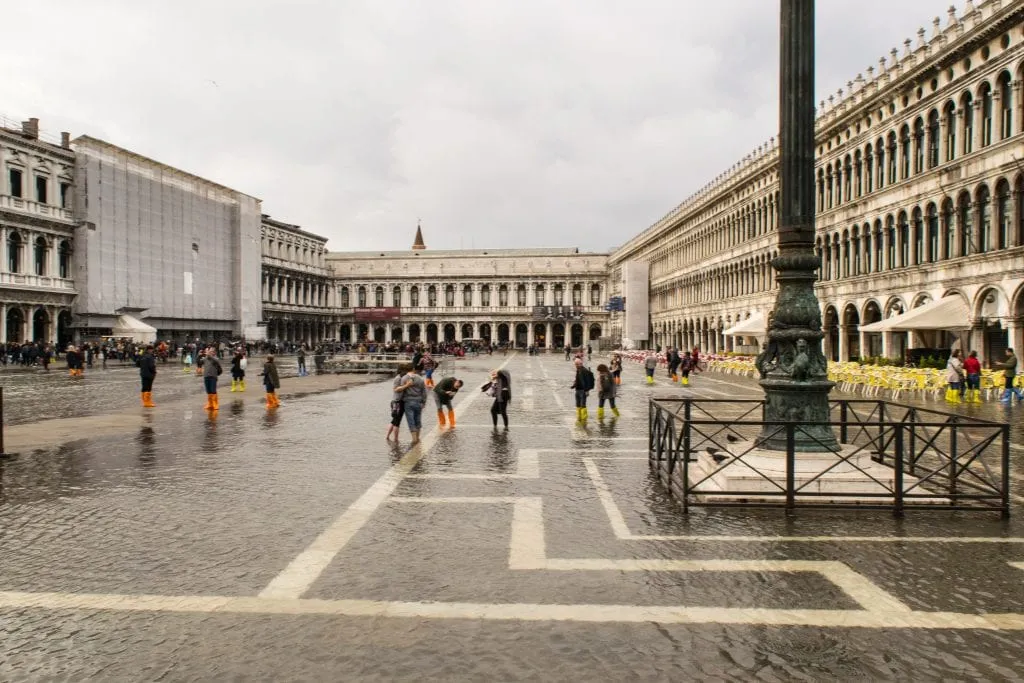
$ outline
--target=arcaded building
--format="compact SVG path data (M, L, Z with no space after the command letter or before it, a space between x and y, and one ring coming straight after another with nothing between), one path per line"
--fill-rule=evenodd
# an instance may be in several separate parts
M822 307L826 356L838 360L867 356L900 357L908 347L947 348L957 338L986 358L1000 358L1005 346L1024 347L1024 164L1024 92L1024 0L986 0L934 22L821 102L817 123L817 249L822 261L817 291ZM778 146L771 139L693 195L663 218L610 255L613 291L625 263L643 261L650 267L651 345L695 346L711 351L757 350L777 291L770 260L775 256L778 224Z
M581 252L574 248L552 249L428 250L419 227L410 251L372 252L334 252L326 254L336 290L335 306L339 313L338 340L349 342L364 340L430 342L481 340L522 347L562 348L565 344L596 346L608 327L606 272L607 254Z
M76 295L75 280L77 269L73 245L76 222L72 211L74 160L67 133L58 141L40 137L39 119L31 118L18 125L4 120L0 124L0 344L11 342L39 342L51 344L67 344L72 338L72 304Z

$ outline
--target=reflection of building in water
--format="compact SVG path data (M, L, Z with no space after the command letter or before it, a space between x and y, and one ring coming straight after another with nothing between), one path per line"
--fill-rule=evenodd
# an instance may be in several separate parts
M72 211L74 159L67 133L63 134L60 145L40 139L38 119L28 119L17 129L0 120L0 343L32 341L66 345L71 339L71 308L75 295L75 276L73 252L75 222Z
M899 356L909 347L949 347L955 328L966 327L965 341L987 358L1001 358L1006 345L1024 347L1024 209L1024 157L1021 153L1024 128L1024 1L989 0L970 6L967 16L951 15L881 61L821 103L817 124L817 249L823 260L817 290L822 306L826 356L842 360L860 356ZM777 254L778 200L778 147L773 138L609 256L614 295L623 263L642 260L650 264L650 297L653 343L719 351L756 349L777 290L770 259ZM915 320L895 317L949 296L956 302L937 304Z
M345 341L369 340L386 341L456 341L485 338L493 343L548 347L596 345L607 329L606 294L606 254L581 253L576 249L427 250L418 227L416 244L410 251L328 253L327 262L334 274L335 303L341 315L336 338Z

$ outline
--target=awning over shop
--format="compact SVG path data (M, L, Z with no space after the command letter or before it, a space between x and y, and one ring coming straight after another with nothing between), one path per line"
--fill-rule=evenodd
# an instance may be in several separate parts
M934 301L881 321L859 327L860 332L881 332L927 330L961 330L970 329L969 314L968 307L960 296L954 295Z
M131 337L136 343L151 343L156 341L156 337L157 329L132 316L123 314L118 316L116 323L112 328L112 336L119 337Z
M766 321L763 313L756 313L750 317L737 323L723 332L725 336L743 336L762 337L766 336Z

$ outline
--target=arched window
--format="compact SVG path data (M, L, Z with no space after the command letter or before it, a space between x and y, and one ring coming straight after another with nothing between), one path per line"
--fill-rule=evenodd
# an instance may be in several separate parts
M572 306L582 306L583 300L583 295L582 286L579 284L574 284L572 290Z
M993 123L993 93L991 85L987 82L983 82L980 92L981 102L982 125L981 134L981 147L987 147L992 143Z
M384 290L382 286L375 287L375 307L380 308L384 306Z
M431 308L437 307L437 289L435 285L429 285L427 291L427 306Z
M893 216L889 215L886 219L886 237L887 243L886 266L886 270L892 270L896 268L897 237L895 223Z
M915 207L912 213L912 227L914 248L912 258L913 265L919 265L924 261L925 243L925 235L923 217L922 211L919 207Z
M874 160L873 148L871 144L868 144L865 149L864 166L864 194L873 192Z
M509 294L507 285L503 284L499 286L498 294L499 296L499 307L508 307L508 294Z
M21 272L21 262L23 242L19 233L13 230L8 237L8 268L10 273L17 273Z
M873 272L873 248L871 231L871 227L870 223L865 223L863 227L862 248L864 269L864 273L869 274Z
M420 291L418 286L412 286L410 289L410 307L419 307L420 303Z
M852 270L851 275L856 276L860 275L862 270L861 245L859 226L854 226L851 235L851 266Z
M535 288L535 298L534 305L541 306L546 305L545 298L545 286L542 284L537 284Z
M956 232L956 215L953 201L947 198L942 204L941 225L944 254L946 259L956 258L956 250L955 234Z
M886 150L884 141L880 138L876 142L875 149L877 161L877 166L876 179L878 189L882 189L886 184L886 170L887 166L886 159Z
M973 98L971 93L967 92L962 96L961 105L963 122L962 143L962 148L964 155L973 152L974 116Z
M350 308L350 292L348 287L341 287L340 292L340 302L341 308Z
M517 306L522 307L527 306L527 288L525 284L519 284L517 287Z
M911 264L910 257L910 227L907 215L905 211L900 211L897 218L897 225L899 233L899 256L900 260L899 263L901 267L905 267Z
M472 301L472 286L467 284L463 288L463 307L471 307L473 302Z
M48 249L46 239L40 235L35 241L34 248L34 274L40 276L46 275L46 266Z
M491 290L490 285L485 284L481 288L481 305L488 308L491 304Z
M956 144L957 132L956 107L954 102L950 101L945 104L944 111L943 124L945 128L946 138L946 154L945 161L953 161L956 157Z
M893 184L897 182L898 176L898 164L897 151L898 153L897 137L895 132L890 132L888 138L887 155L888 153L888 184Z
M848 230L844 230L842 240L841 262L840 277L843 278L849 277L851 273L850 266L851 255L850 250L851 246L850 241L850 234Z
M358 303L357 304L358 307L367 307L367 289L363 286L358 287L357 299Z
M876 219L874 226L874 268L877 273L885 270L883 248L884 248L883 227L881 219Z
M846 155L844 167L844 178L845 182L844 186L843 195L846 201L850 201L853 196L852 188L853 186L853 165L850 155Z
M997 189L996 214L997 230L997 245L998 249L1006 249L1009 243L1010 233L1010 190L1009 183L1004 179L999 182Z
M987 252L991 250L992 242L992 208L991 195L990 191L986 185L982 185L977 192L977 205L979 222L977 242L976 246L979 253Z
M940 118L938 110L932 110L929 115L928 128L928 168L935 168L940 162L939 156L940 136Z
M562 283L556 283L554 286L554 305L559 306L564 305L564 289Z
M392 306L396 308L400 308L402 304L402 291L400 286L394 286L392 292Z
M59 277L67 279L71 277L71 259L72 253L70 244L66 241L62 241L59 247Z
M841 161L837 159L835 166L835 206L840 206L843 202L844 195L843 184L843 171Z
M900 135L900 178L905 179L910 176L911 168L911 135L909 126L905 125L901 128Z
M826 168L826 209L831 209L833 205L833 176L831 163Z
M854 188L855 196L859 198L864 192L863 178L864 176L863 170L862 153L859 149L855 151L854 160Z
M927 246L925 261L932 263L937 262L939 258L939 222L935 203L929 203L926 208L926 216Z
M915 121L913 134L914 156L914 174L923 173L925 161L925 125L923 119L919 117Z
M824 171L819 168L818 173L817 187L818 193L818 212L824 211L825 205L825 184Z
M1000 139L1005 139L1013 135L1013 120L1012 113L1013 109L1012 82L1012 78L1009 72L1003 71L998 78L998 86L1000 98L999 102L1000 106Z
M450 284L445 286L445 307L454 307L455 303L455 286Z
M957 210L960 229L960 237L958 247L958 256L967 256L974 252L973 243L973 214L970 195L966 192L961 194L958 204Z

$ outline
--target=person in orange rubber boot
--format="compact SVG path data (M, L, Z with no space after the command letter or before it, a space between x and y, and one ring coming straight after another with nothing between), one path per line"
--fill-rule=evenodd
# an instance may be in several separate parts
M205 407L206 411L215 411L219 410L219 401L217 393L218 376L222 373L223 369L216 355L216 351L212 346L207 351L202 367L204 385L207 396L207 401Z
M437 413L439 426L444 427L446 423L444 411L447 409L448 423L451 428L455 428L456 425L455 414L452 403L452 399L463 385L463 381L453 377L447 377L438 382L433 390L437 409Z
M152 391L153 385L157 371L156 362L153 352L153 345L147 345L143 354L139 360L139 368L141 383L141 397L143 407L149 408L156 407L152 400Z

